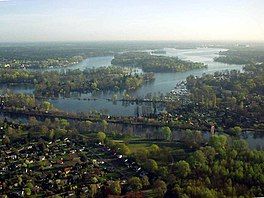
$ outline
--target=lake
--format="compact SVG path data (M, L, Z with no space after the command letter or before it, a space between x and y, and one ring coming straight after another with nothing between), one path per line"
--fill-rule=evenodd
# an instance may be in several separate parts
M143 97L150 93L153 95L159 93L165 94L175 89L175 85L180 82L185 81L189 75L200 76L204 74L211 74L218 71L233 70L242 70L243 65L230 65L222 63L214 62L213 58L218 56L219 51L223 51L226 49L212 48L182 49L178 49L166 48L166 56L174 56L185 60L189 60L197 62L202 62L209 66L208 68L175 73L156 73L154 82L146 84L136 91L130 94L134 96ZM87 94L77 94L77 93L70 98L62 98L50 100L55 107L62 110L70 112L89 112L96 111L105 114L120 116L128 116L143 115L145 114L164 111L164 107L161 105L154 106L150 103L142 103L138 104L119 101L114 102L106 100L106 98L111 98L112 94L117 94L120 98L123 93L103 92L99 93ZM111 64L112 56L107 56L103 57L92 57L87 59L82 62L67 68L68 69L78 69L83 70L87 68L97 68L103 66L110 66ZM244 132L241 136L241 138L247 140L251 148L264 148L263 135L251 132ZM1 89L9 89L15 91L16 93L20 92L28 94L33 93L34 89L31 87L24 87L10 86L2 85ZM98 98L95 100L86 100L89 98ZM62 69L54 68L53 70L66 70Z
M209 66L208 68L193 70L184 72L170 73L155 73L155 81L146 84L134 92L130 92L131 96L144 98L146 95L165 94L175 89L176 84L185 80L189 75L200 76L204 74L211 74L217 71L234 70L232 69L242 70L243 65L230 65L222 63L214 62L213 58L218 56L219 51L224 51L227 49L212 48L182 49L165 48L166 56L174 56L184 60L188 60L196 62L202 62ZM51 99L50 102L57 108L65 111L74 112L87 112L96 111L111 115L119 116L123 115L128 116L132 116L137 115L137 113L141 114L159 112L164 110L161 106L159 109L155 108L147 103L137 104L134 103L130 104L118 101L114 103L112 101L104 100L111 98L114 93L119 99L123 97L124 92L112 93L114 92L101 92L99 93L79 94L78 97ZM84 70L88 68L96 68L104 66L106 67L111 65L112 56L105 56L103 57L91 57L75 65L63 69L59 68L47 69L48 70L64 71L70 69L77 69ZM31 94L35 91L33 87L21 85L22 86L3 85L1 90L9 89L17 93ZM96 98L99 100L84 100L82 99ZM136 72L143 72L140 69Z
M148 94L165 94L175 89L176 84L182 81L185 81L189 75L201 76L204 74L211 74L217 71L231 70L235 69L238 70L242 70L242 65L230 65L222 63L214 62L213 59L214 57L218 56L219 51L223 51L226 49L212 48L182 49L178 49L166 48L166 56L171 56L178 57L185 60L189 60L197 62L202 62L209 66L208 68L193 70L184 72L170 73L156 73L154 82L146 84L134 92L130 93L132 96L139 97L144 97ZM151 114L154 112L153 108L149 108L147 104L138 105L134 104L129 105L119 102L114 103L111 101L103 100L107 98L111 98L114 93L106 92L107 93L97 93L95 97L100 99L95 101L91 100L80 100L77 98L63 98L52 100L50 100L56 108L67 111L74 112L87 112L94 111L105 112L106 114L119 116L120 115L126 115L135 116L138 109L149 109ZM87 68L94 68L102 66L107 66L111 65L111 61L113 57L108 56L106 57L97 57L89 58L81 63L71 67L71 69L78 69L83 70ZM91 98L93 94L81 94L79 98ZM122 98L123 92L119 93L115 93L119 97L117 98Z

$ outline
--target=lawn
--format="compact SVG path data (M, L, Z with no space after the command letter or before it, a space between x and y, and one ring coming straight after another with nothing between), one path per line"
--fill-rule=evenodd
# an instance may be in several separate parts
M128 146L130 149L132 153L133 153L142 148L145 148L150 146L152 144L148 143L129 143Z

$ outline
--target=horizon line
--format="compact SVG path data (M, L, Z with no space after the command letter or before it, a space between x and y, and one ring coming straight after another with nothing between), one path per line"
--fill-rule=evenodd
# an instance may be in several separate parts
M233 40L229 39L225 40L190 40L192 39L188 40L138 40L134 39L136 40L57 40L47 41L43 40L37 41L26 41L28 40L22 41L0 41L0 43L68 43L66 42L72 43L76 43L85 42L83 43L92 42L175 42L190 43L199 42L212 43L214 42L219 43L223 42L232 43L248 42L249 43L264 43L264 40Z

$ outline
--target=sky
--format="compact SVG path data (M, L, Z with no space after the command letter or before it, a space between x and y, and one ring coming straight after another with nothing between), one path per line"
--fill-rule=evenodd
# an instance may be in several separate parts
M105 41L110 40L160 40L193 41L201 40L212 41L226 41L230 40L241 41L264 41L264 0L0 0L0 42L23 42L46 41L94 41L101 40Z

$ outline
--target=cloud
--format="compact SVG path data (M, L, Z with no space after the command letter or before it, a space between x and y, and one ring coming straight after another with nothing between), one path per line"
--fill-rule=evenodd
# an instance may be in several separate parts
M9 0L0 0L0 2L9 2Z

